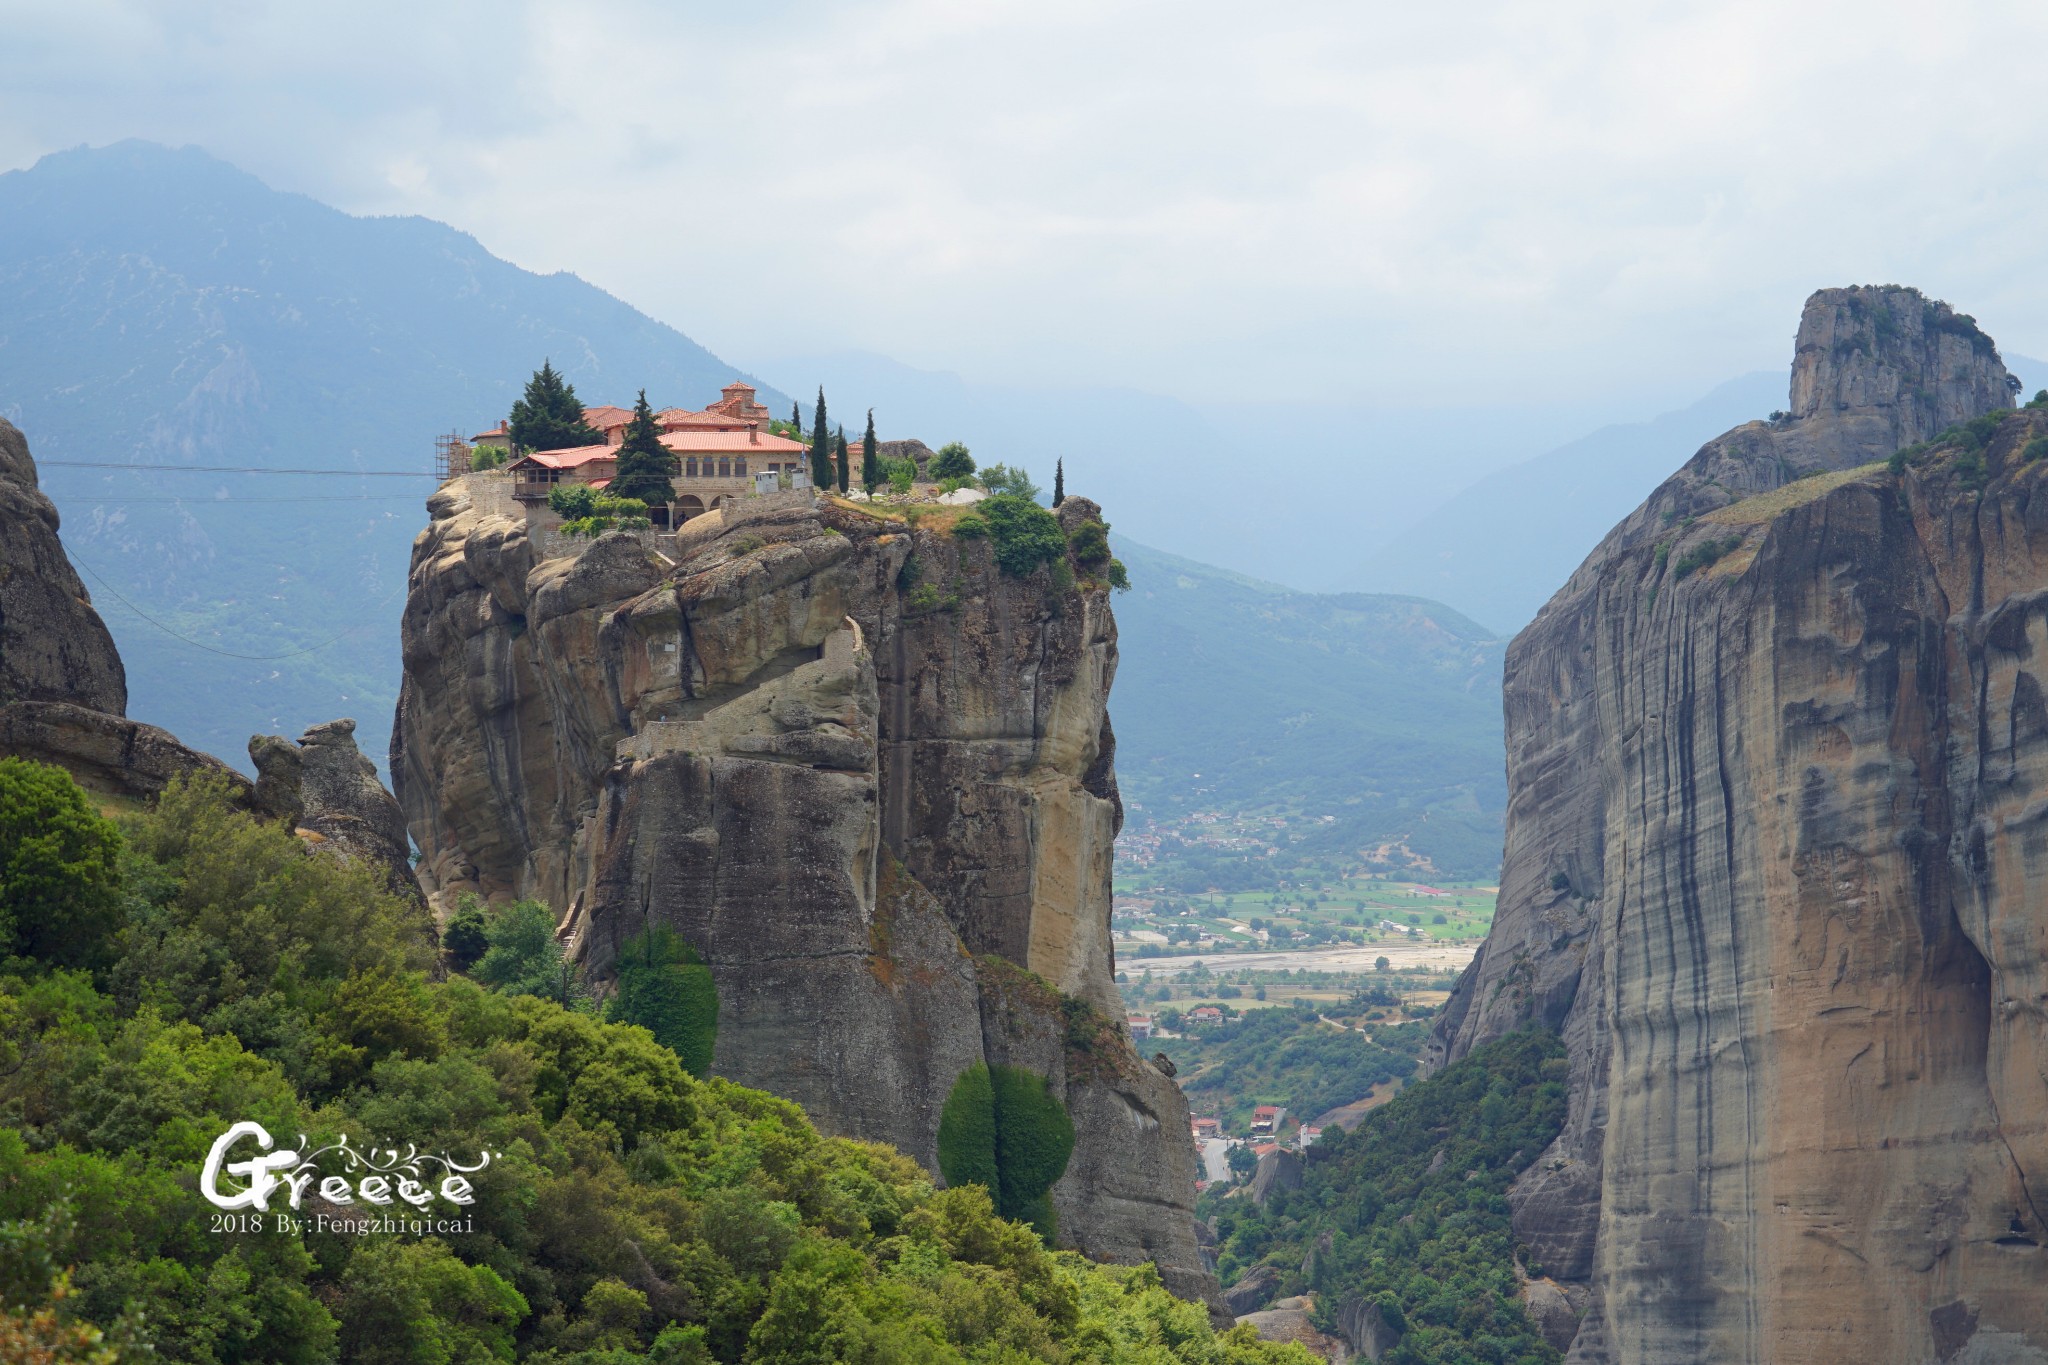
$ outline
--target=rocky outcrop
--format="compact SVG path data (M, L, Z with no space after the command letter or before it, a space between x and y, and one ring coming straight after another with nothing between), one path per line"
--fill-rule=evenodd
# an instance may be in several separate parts
M154 799L172 779L202 773L222 779L240 803L260 810L261 804L247 779L211 756L189 749L163 729L83 706L56 702L18 702L0 708L0 753L65 768L83 788L98 795L137 801Z
M1351 1351L1342 1339L1324 1334L1313 1323L1314 1300L1306 1295L1281 1299L1267 1309L1240 1316L1238 1322L1251 1326L1260 1340L1297 1344L1309 1352L1313 1357L1339 1365L1351 1358Z
M310 727L296 743L280 736L254 736L249 743L250 757L259 774L254 793L257 805L293 824L303 838L348 861L361 862L380 871L389 890L423 904L425 896L412 870L409 838L398 802L377 778L375 768L354 743L355 720L341 719Z
M1517 1231L1545 1273L1591 1292L1570 1358L1629 1362L2048 1359L2048 910L2039 889L2048 873L2048 463L2025 453L2048 429L2048 410L2014 414L1953 446L1888 468L1893 451L2009 405L2011 386L1992 342L1946 306L1893 287L1816 293L1800 324L1790 413L1713 441L1613 532L1508 651L1505 698L1510 798L1501 897L1492 933L1439 1021L1439 1061L1531 1020L1561 1029L1572 1059L1566 1130L1514 1187Z
M0 705L19 701L71 703L117 717L125 713L126 675L112 639L59 543L57 509L39 489L36 469L21 431L0 418Z
M539 897L554 905L585 968L602 983L626 941L656 923L678 931L710 966L719 996L714 1071L798 1101L825 1130L892 1143L936 1171L938 1117L954 1084L975 1063L1020 1066L1047 1077L1076 1127L1074 1155L1051 1193L1061 1241L1116 1261L1156 1260L1168 1286L1222 1307L1193 1235L1194 1160L1180 1091L1131 1050L1114 985L1109 934L1109 863L1120 815L1105 704L1116 661L1115 629L1102 585L997 572L987 541L956 540L942 530L950 508L914 527L795 492L751 498L689 522L661 554L616 533L562 558L541 558L495 475L469 475L437 492L415 554L403 635L406 670L391 765L430 896Z

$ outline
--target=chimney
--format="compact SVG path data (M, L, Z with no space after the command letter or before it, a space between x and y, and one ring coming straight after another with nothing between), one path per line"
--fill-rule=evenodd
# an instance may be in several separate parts
M748 423L748 429L750 444L758 444L758 423Z

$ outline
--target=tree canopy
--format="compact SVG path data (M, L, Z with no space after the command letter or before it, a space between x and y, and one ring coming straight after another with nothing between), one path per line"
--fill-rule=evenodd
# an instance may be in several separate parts
M676 499L670 476L675 472L675 458L660 442L660 432L643 388L637 397L633 416L626 429L618 453L616 470L607 491L616 498L637 500L650 506L666 506Z
M513 446L522 451L561 449L600 443L605 438L584 422L583 407L571 385L551 367L551 361L544 361L543 367L532 375L520 400L515 401L507 426Z
M0 1355L83 1361L243 1362L591 1365L796 1365L800 1362L1157 1362L1162 1365L1312 1365L1298 1349L1260 1343L1248 1327L1213 1333L1203 1307L1167 1295L1152 1267L1100 1267L1003 1218L981 1184L935 1192L931 1175L889 1147L821 1136L795 1104L692 1071L650 1028L598 1017L581 994L558 991L548 907L475 908L489 945L471 977L436 952L432 918L361 867L312 850L289 830L235 809L224 779L172 783L153 810L119 820L120 857L108 861L106 833L77 818L88 805L61 771L0 764L0 827L20 846L70 849L35 874L51 905L114 892L87 934L91 968L32 953L0 965ZM292 1225L280 1194L266 1217L227 1224L194 1188L214 1138L244 1119L287 1141L409 1144L466 1161L491 1151L460 1217L427 1229L321 1230L313 1218L394 1211L332 1205L310 1190ZM1052 1170L1060 1127L1025 1087L1028 1140L1014 1196ZM655 989L621 1010L689 1029L689 993ZM636 972L694 965L676 944L655 940L634 946Z

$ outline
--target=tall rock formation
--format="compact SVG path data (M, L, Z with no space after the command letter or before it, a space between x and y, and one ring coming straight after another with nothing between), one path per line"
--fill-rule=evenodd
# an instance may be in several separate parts
M250 757L259 774L253 795L256 806L290 822L302 837L343 859L362 862L380 871L389 890L424 906L424 892L412 870L409 840L402 813L394 796L379 782L374 766L360 751L354 739L356 721L345 718L309 727L296 742L274 735L253 736L248 745Z
M1532 1020L1560 1028L1572 1055L1567 1128L1513 1190L1518 1232L1549 1275L1591 1289L1570 1358L1582 1361L2048 1361L2048 802L2048 408L2006 415L2012 387L1994 346L1969 319L1906 288L1818 292L1801 317L1789 415L1736 428L1707 446L1611 533L1508 652L1505 687L1509 796L1502 888L1495 927L1439 1023L1440 1060ZM1971 434L1887 467L1886 456L1974 418Z
M1115 628L1102 585L999 573L988 544L933 529L951 508L916 528L796 493L749 498L686 524L668 558L617 532L574 552L542 558L500 473L469 475L435 493L415 553L403 633L405 674L390 769L421 857L421 879L444 908L460 892L547 899L588 970L604 981L623 943L655 923L678 931L709 965L718 993L715 1072L796 1099L824 1130L892 1143L937 1171L939 1116L955 1084L976 1063L1023 1067L1046 1077L1077 1130L1073 1158L1051 1192L1062 1242L1117 1261L1155 1260L1170 1288L1221 1305L1192 1230L1194 1163L1180 1091L1134 1053L1122 1025L1109 940L1109 859L1121 816L1106 703L1116 661ZM1097 512L1083 498L1060 509L1069 527Z
M59 543L57 509L42 492L25 437L10 423L0 418L0 705L19 701L72 703L115 716L124 715L127 695L125 674L111 637Z
M65 767L84 787L101 795L147 800L177 776L201 770L224 777L247 798L250 784L219 761L189 749L164 730L126 718L126 674L113 640L61 546L57 509L40 490L36 467L22 432L0 418L0 753Z

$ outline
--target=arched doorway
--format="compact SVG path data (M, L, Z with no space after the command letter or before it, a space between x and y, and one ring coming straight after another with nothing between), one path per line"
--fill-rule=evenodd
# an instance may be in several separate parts
M700 498L694 495L682 495L675 504L677 520L679 524L700 515L706 510Z

